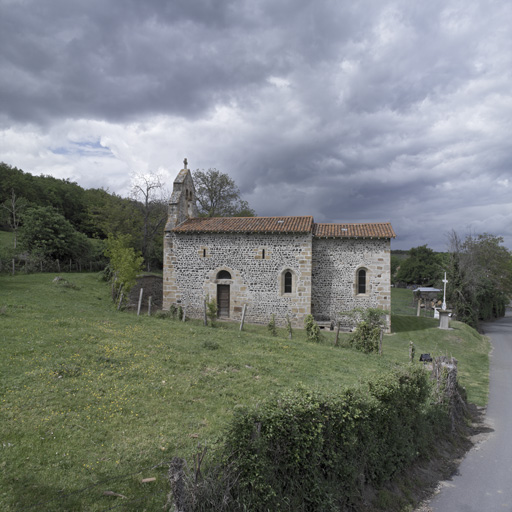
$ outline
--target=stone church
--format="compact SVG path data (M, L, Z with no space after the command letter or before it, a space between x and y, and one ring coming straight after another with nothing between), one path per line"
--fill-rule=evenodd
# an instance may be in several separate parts
M185 168L181 170L175 180L170 201L164 241L163 309L168 310L173 304L184 308L188 317L202 318L204 314L204 299L208 297L217 301L219 317L239 321L246 304L246 322L267 324L274 313L277 323L283 324L288 315L294 327L303 327L305 315L312 314L318 322L328 324L337 321L340 312L369 307L390 311L390 239L396 236L390 223L355 223L337 224L315 223L312 216L216 218L199 217L193 180L185 161Z

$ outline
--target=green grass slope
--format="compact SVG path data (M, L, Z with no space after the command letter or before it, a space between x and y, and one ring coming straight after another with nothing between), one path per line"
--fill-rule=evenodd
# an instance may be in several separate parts
M277 337L269 337L266 327L247 325L241 334L236 324L221 323L215 328L205 327L196 321L181 322L116 311L109 299L109 287L92 274L63 274L73 286L53 282L54 274L0 276L0 451L0 510L105 510L117 505L123 510L161 510L168 490L166 463L175 455L190 457L202 445L213 446L237 405L254 403L297 385L332 392L358 383L408 360L409 340L414 340L418 357L420 352L453 355L460 361L460 375L471 400L483 404L487 397L488 343L468 327L455 322L453 331L440 331L433 319L393 316L394 334L384 336L384 356L362 354L350 348L345 334L340 347L333 347L334 333L326 333L321 344L308 343L302 331L295 331L291 341L283 328ZM156 481L143 484L142 479L155 477Z

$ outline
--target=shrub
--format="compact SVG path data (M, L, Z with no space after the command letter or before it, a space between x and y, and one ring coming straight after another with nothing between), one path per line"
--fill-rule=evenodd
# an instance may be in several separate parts
M142 270L143 258L133 248L129 246L129 237L125 235L116 236L109 234L106 244L105 254L110 260L109 264L110 268L109 272L112 283L112 297L115 301L123 288L125 295L136 282L136 276Z
M308 340L318 342L321 340L321 335L319 325L314 321L314 317L310 314L304 318L304 324L307 335Z
M383 321L383 317L385 313L383 310L372 308L366 309L355 309L351 314L356 318L360 319L350 340L351 345L355 348L365 353L378 352L381 332L384 326Z
M219 344L215 341L209 340L205 340L202 345L203 347L204 348L210 350L216 350L219 348Z
M357 326L350 340L351 345L358 350L366 353L377 352L379 348L380 333L381 329L378 327L372 327L367 321L361 321Z
M207 296L206 301L206 306L207 310L206 312L207 316L210 321L210 323L211 327L215 327L217 316L218 309L217 302L215 298L210 299Z
M168 311L162 310L158 310L154 315L155 318L163 319L167 319L171 317L170 312Z
M288 315L286 317L286 322L288 334L289 339L292 339L293 332L292 327L291 321Z
M353 510L362 499L362 483L378 488L419 457L427 455L431 444L446 423L447 414L444 408L436 405L431 401L432 385L427 374L421 367L400 368L371 382L364 388L330 396L300 389L272 399L254 408L237 409L226 435L225 449L226 467L237 474L238 482L230 495L238 501L242 510Z
M275 315L273 314L272 313L271 318L267 326L269 333L273 336L277 336L277 330L275 320Z

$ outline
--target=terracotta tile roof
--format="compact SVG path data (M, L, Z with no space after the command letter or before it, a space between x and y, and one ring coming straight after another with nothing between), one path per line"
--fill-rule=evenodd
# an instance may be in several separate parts
M390 223L357 223L335 224L314 224L314 236L321 238L395 238L396 235Z
M300 217L217 217L191 218L172 230L178 233L312 233L315 237L324 238L396 238L396 235L390 223L376 223L314 224L312 216L302 216Z
M312 233L313 229L313 216L302 216L300 217L237 217L229 218L225 217L199 218L195 218L189 219L180 225L174 228L172 232L183 233L196 233L200 232L205 233L209 232L222 233L232 232L237 233Z

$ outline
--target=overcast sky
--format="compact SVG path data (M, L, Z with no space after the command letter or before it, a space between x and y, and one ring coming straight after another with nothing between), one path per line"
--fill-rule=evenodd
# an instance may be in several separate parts
M454 229L461 235L487 232L502 236L512 250L512 2L505 0L402 0L0 0L0 160L29 172L71 179L85 188L102 187L127 197L134 173L160 172L170 188L186 157L192 170L214 168L230 174L258 215L313 215L316 222L391 222L398 236L391 248L404 249L425 244L438 251L447 249L447 233Z

